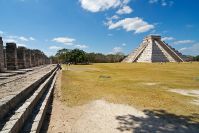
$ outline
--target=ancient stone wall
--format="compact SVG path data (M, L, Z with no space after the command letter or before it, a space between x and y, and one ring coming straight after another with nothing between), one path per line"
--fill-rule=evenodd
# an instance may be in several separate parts
M49 64L50 64L50 59L41 51L36 49L34 50L28 49L24 47L19 46L18 49L16 43L6 43L6 47L4 49L2 37L0 37L0 72L4 72L6 69L10 70L14 70L28 68L42 65Z

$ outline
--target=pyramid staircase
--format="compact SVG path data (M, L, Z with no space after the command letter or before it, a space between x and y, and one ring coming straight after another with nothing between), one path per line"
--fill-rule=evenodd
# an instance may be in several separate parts
M122 62L130 63L135 62L184 62L185 60L184 56L179 52L167 44L165 42L161 41L161 37L159 36L150 35L145 38L139 47L127 56Z

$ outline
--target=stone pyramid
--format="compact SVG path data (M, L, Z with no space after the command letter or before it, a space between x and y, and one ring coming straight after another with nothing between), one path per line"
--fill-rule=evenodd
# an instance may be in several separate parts
M186 60L184 56L179 52L167 44L163 41L161 40L161 36L150 35L146 37L145 37L143 41L140 46L127 56L122 62L132 63L133 62L183 62Z

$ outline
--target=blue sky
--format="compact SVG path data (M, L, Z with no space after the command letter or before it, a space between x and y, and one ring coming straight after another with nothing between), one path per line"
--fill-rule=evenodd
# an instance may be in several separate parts
M70 48L68 49L79 48L89 52L99 52L107 54L110 53L122 52L127 54L137 47L141 42L144 37L150 34L156 34L161 35L163 39L172 46L184 54L195 55L199 55L199 16L198 12L199 4L199 0L0 0L1 13L0 20L0 36L3 36L4 42L15 42L20 46L25 46L29 48L36 48L43 51L48 55L54 55L58 49L63 48Z

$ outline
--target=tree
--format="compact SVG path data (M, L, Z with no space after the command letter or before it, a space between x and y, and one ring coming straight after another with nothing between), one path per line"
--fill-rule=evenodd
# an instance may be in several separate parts
M59 61L59 62L64 63L71 61L70 60L70 54L71 50L67 49L60 49L62 50L58 50L57 54L56 52L56 57L58 57Z
M125 57L125 55L121 53L111 54L106 55L101 53L86 53L85 51L77 49L70 50L68 49L62 49L58 51L57 52L55 56L57 58L53 58L55 61L55 59L59 60L56 62L65 63L70 62L74 64L83 63L110 63L121 62Z
M74 63L74 64L81 63L86 63L87 62L87 58L85 57L87 57L85 52L83 50L75 49L71 51L70 54L70 61Z
M199 61L199 55L198 55L194 57L193 58L194 61Z

